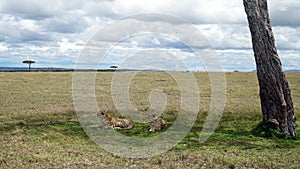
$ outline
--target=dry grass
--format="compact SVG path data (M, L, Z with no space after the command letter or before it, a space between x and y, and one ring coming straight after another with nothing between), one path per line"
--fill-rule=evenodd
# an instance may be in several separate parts
M223 117L214 135L204 144L198 143L198 136L208 110L210 101L210 92L209 79L206 73L195 73L199 86L201 98L201 109L193 129L177 146L167 153L152 158L140 159L130 159L116 156L105 151L90 140L83 131L77 119L72 100L72 73L0 73L0 168L235 168L299 168L300 138L273 139L257 137L251 133L261 119L258 85L255 73L226 73L227 84L226 105ZM168 121L173 121L179 109L180 101L180 94L175 82L167 73L157 72L142 72L133 79L130 88L130 98L133 104L140 110L149 110L148 96L152 89L158 88L166 93L168 97L168 103L164 115ZM102 106L110 110L112 114L116 113L110 93L110 84L113 72L101 72L97 73L96 86L97 102ZM295 109L299 118L300 106L300 73L288 73L287 77L290 83ZM135 135L141 137L149 137L148 133L141 132L142 124L132 130L123 133L127 135Z

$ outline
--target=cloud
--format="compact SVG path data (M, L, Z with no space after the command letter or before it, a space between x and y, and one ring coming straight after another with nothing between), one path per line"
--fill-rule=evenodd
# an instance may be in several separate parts
M282 62L283 68L285 70L294 70L298 69L299 71L299 63L300 59L299 50L279 50L278 53Z
M73 43L68 41L70 40L68 39L62 38L64 39L60 39L62 40L58 42L59 46L61 52L65 52L69 50L82 50L84 47L85 43L83 41L73 42Z
M15 0L4 0L0 2L0 8L3 13L9 13L27 19L39 20L66 15L72 15L76 18L78 16L96 16L109 17L115 19L122 17L139 13L148 13L152 12L157 13L164 13L179 16L195 24L218 23L245 23L245 15L243 9L242 2L239 0L224 1L220 0L200 1L191 1L169 0L162 1L142 0L144 1L136 0L116 0L112 1L108 0L97 1L93 0L82 0L67 1L53 0L45 0L41 1L37 0L25 0L21 1Z
M80 33L84 31L88 26L88 21L84 18L77 18L71 15L67 16L64 16L48 18L41 22L40 23L41 27L46 31L48 32L67 33Z
M74 65L85 43L99 31L112 22L116 22L121 18L140 13L148 13L155 12L163 14L168 14L180 17L190 22L205 35L211 44L217 51L221 58L226 70L236 69L243 70L251 70L255 67L253 59L251 39L247 21L242 1L238 0L225 1L223 0L194 0L190 1L168 0L163 1L143 0L75 0L71 1L51 0L1 0L0 5L0 63L3 65L10 63L20 64L20 60L30 58L37 60L36 66L60 65L69 67L73 64ZM289 68L299 68L300 42L300 27L298 19L300 12L300 1L296 0L268 0L271 20L278 50L282 59L283 65ZM136 37L116 46L116 49L106 63L118 63L133 50L141 51L149 49L160 49L168 51L182 60L191 67L198 69L196 65L192 66L193 58L191 52L184 43L176 39L152 36L154 37ZM180 26L185 27L180 20L165 19L169 17L154 17L150 15L145 15L137 20L148 22L164 23L168 22L170 27ZM140 28L129 25L129 27L119 27L110 31L114 36L103 36L102 39L108 42L115 42L119 40L119 29L127 29L129 32ZM189 38L193 38L194 33L189 31Z
M247 26L243 24L209 24L205 25L198 25L197 27L207 38L212 46L217 49L247 49L251 48L251 38L248 26Z
M252 71L256 69L254 55L252 50L250 49L243 49L239 50L235 49L225 49L221 50L216 50L217 54L219 55L225 71L231 71L235 70L244 71Z
M211 24L207 25L198 25L197 27L208 39L213 47L217 49L248 49L252 48L252 44L250 32L248 26L243 24ZM281 50L293 50L300 49L300 27L275 26L274 25L273 31L277 48Z
M298 0L271 0L273 1L268 1L269 3L270 16L272 25L277 26L288 26L299 27L300 25L299 19L300 9L300 1Z
M8 13L20 17L27 19L38 20L42 20L54 17L58 18L65 15L73 15L74 18L85 16L94 16L111 17L117 15L113 11L113 6L116 2L109 0L74 0L70 1L52 0L42 0L44 1L36 0L21 0L23 1L15 0L2 0L0 3L0 11L3 13Z
M292 27L282 26L278 26L273 28L275 39L278 49L292 50L296 50L300 49L300 27Z
M17 43L31 41L51 41L52 37L51 35L43 32L42 33L40 28L37 24L36 21L24 19L10 15L5 15L1 17L0 18L0 24L1 30L0 28L0 33L4 38L5 36L5 41L11 43Z
M8 49L8 45L4 43L0 43L0 51L7 51Z
M220 0L200 1L186 1L174 0L156 1L146 0L142 1L136 0L127 0L129 1L115 0L112 9L118 15L122 16L131 15L139 13L149 12L156 13L164 13L173 15L181 17L195 24L220 23L240 23L245 22L244 14L242 6L242 1L237 0L225 1ZM146 5L150 3L152 5Z
M2 12L12 14L23 18L30 19L38 20L46 18L59 14L60 10L54 7L57 6L57 1L51 1L53 2L48 1L28 0L18 1L20 0L2 0L1 3L0 8Z
M115 18L116 19L118 17L116 13L114 11L114 5L116 2L112 0L100 0L102 1L96 0L91 0L89 1L85 0L83 6L80 7L82 7L82 11L85 16L99 16L111 18Z
M152 12L157 13L165 13L181 17L195 24L242 24L246 23L246 16L244 10L243 4L241 0L232 0L228 1L220 0L197 0L191 1L169 0L162 1L144 0L143 1L139 0L103 0L99 1L93 0L74 0L70 1L50 0L21 0L23 1L15 0L2 0L0 3L0 9L2 13L9 13L26 19L41 20L48 18L57 17L67 15L73 15L75 19L79 16L101 16L116 19L122 17L139 13L148 13ZM300 2L297 0L273 0L269 2L269 6L272 20L275 26L298 25L299 27L298 17L300 10Z

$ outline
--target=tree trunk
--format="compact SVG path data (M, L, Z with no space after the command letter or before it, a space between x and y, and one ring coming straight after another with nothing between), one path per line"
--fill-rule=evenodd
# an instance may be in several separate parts
M259 81L260 93L261 105L263 116L263 120L267 125L275 127L279 127L281 131L287 134L292 136L296 136L296 118L294 112L293 104L288 83L282 70L282 66L275 46L275 42L274 37L270 23L268 8L267 4L267 0L243 0L245 9L247 16L251 34L252 38L252 43L256 62L258 81Z
M31 63L29 63L29 73L31 69Z

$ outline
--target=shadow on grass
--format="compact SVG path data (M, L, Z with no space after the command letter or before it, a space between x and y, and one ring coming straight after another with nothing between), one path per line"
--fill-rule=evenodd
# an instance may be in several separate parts
M191 131L187 135L179 144L176 148L177 150L186 149L201 149L209 147L211 148L220 149L235 148L233 149L246 150L253 149L257 150L282 149L291 149L296 148L300 146L300 139L299 135L296 137L286 136L285 134L283 137L281 133L276 132L277 137L273 137L274 133L264 133L268 131L261 132L261 124L257 121L252 122L246 121L235 122L221 121L218 128L214 132L206 142L201 144L199 142L199 135L202 129L201 125L195 125Z
M17 133L15 131L20 130L19 134L25 134L31 136L38 136L46 133L55 132L59 133L66 136L75 136L87 138L87 136L77 119L75 111L67 111L65 112L53 114L44 114L36 116L37 115L23 116L19 116L9 121L4 123L0 128L0 133L12 134L13 135Z
M299 147L300 143L300 139L298 135L296 138L288 137L267 137L269 131L264 129L261 123L250 121L244 121L221 121L217 129L205 143L201 144L199 142L199 135L202 129L203 121L196 121L196 123L192 129L181 142L177 145L176 150L187 149L201 149L205 147L218 148L223 149L229 147L233 147L241 150L256 149L258 150L274 148L292 148ZM17 134L23 134L35 137L44 136L50 133L55 133L69 137L75 137L83 139L88 139L87 135L82 128L76 116L75 111L68 111L66 112L48 115L30 116L17 117L1 126L0 127L0 133L15 135L15 131L22 131ZM159 132L151 133L147 130L148 123L136 124L133 129L118 132L130 137L150 137L157 134L159 134L165 130ZM169 128L173 123L168 123Z
M263 121L259 123L252 131L253 134L258 137L270 138L271 140L271 138L275 139L279 138L277 139L287 139L288 137L287 135L280 131L279 130L278 128L274 128L270 126L269 126L264 122Z

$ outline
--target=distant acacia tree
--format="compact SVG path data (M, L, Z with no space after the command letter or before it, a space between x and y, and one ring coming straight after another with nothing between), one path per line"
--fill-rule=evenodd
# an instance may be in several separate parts
M114 71L119 67L114 65L109 67L114 70Z
M29 65L29 72L31 68L31 64L36 63L37 62L33 60L23 60L25 61L21 62Z
M243 0L245 9L247 16L251 34L253 47L256 63L257 69L257 73L260 89L260 95L261 105L263 116L263 120L268 126L279 127L281 131L287 134L292 136L296 136L296 119L293 106L289 85L282 70L282 65L279 57L277 51L275 44L275 39L272 30L270 22L268 8L267 4L267 0Z

